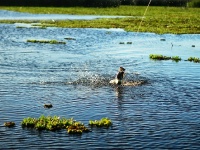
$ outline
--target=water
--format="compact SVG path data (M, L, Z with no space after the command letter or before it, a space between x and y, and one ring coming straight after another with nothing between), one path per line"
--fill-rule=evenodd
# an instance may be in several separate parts
M23 13L11 11L4 10L0 10L0 20L87 20L103 18L119 18L128 17L126 16L114 16L98 15L78 15L62 14L37 14Z
M200 64L184 61L191 56L200 57L200 35L175 35L169 34L159 35L151 33L142 33L126 32L120 29L87 29L49 28L45 29L31 28L16 28L17 24L0 24L0 140L0 148L19 149L55 149L59 148L68 149L100 149L104 148L109 149L200 149L200 93ZM72 117L76 120L82 122L87 126L89 120L101 119L103 117L107 117L111 119L113 123L112 127L108 129L92 129L92 132L82 134L81 136L74 136L70 135L64 130L55 132L45 131L40 132L33 130L22 129L20 124L24 117L38 117L41 115L56 115L68 118ZM120 65L127 69L126 80L142 80L147 81L143 85L132 87L123 87L117 88L108 84L109 80L113 79ZM161 54L169 56L180 56L183 60L177 63L170 61L154 61L149 59L149 54ZM27 43L27 39L40 39L66 41L67 45L59 44L61 45ZM14 121L17 125L13 128L7 128L2 125L7 121ZM47 110L42 106L46 103L52 103L53 108ZM74 38L76 40L65 40L66 37ZM163 42L159 39L167 39ZM118 44L123 41L125 44ZM132 44L126 44L128 42L132 42Z

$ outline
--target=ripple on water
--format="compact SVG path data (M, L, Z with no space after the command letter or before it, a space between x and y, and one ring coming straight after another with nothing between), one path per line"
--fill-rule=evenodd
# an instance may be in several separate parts
M169 56L178 55L183 59L193 56L200 57L199 52L199 35L159 35L148 33L139 33L128 32L110 29L70 29L48 28L44 30L27 28L19 29L13 25L1 24L0 29L2 40L0 40L0 116L0 148L16 149L17 148L24 149L31 148L35 149L46 148L59 149L57 148L72 149L75 144L77 149L100 149L104 148L111 149L156 149L198 149L200 130L199 125L200 121L199 117L200 115L199 88L200 90L199 64L186 61L182 61L177 63L170 61L155 61L149 60L149 54L154 53L158 53ZM75 120L80 121L87 125L89 120L97 120L103 117L109 117L113 122L113 126L108 129L99 129L93 128L92 132L78 136L72 136L67 134L65 130L54 132L45 131L39 132L34 130L22 129L20 124L23 118L28 117L38 117L43 114L46 115L56 115L69 118L73 117ZM114 78L119 66L126 68L126 74L125 79L129 81L145 81L145 84L138 86L122 86L118 88L107 83ZM67 45L35 44L26 42L27 39L54 39L65 41L65 37L72 37L77 40L67 41ZM3 123L7 121L14 121L17 125L13 128L4 128ZM51 103L53 106L50 110L43 107L44 103ZM118 44L121 42L132 42L132 44ZM164 37L166 41L159 41ZM190 47L195 44L195 48ZM173 42L173 48L170 47Z

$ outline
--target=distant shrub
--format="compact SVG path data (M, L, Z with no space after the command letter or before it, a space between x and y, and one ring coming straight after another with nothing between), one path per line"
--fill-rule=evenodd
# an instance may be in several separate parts
M118 7L121 3L121 1L119 0L85 0L85 1L84 5L88 7Z
M189 7L200 7L200 0L191 0L188 4Z
M188 1L189 0L152 0L151 2L151 6L186 6ZM135 0L135 4L141 6L139 5L143 6L147 6L150 0Z
M4 0L6 1L1 0L0 2L0 6L46 6L46 7L50 6L59 7L68 7L79 6L96 7L116 7L120 5L120 0Z
M121 0L121 5L135 5L135 0Z

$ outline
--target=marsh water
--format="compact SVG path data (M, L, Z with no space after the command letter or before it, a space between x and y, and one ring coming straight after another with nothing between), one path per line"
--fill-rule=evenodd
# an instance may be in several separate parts
M33 28L17 28L18 24L0 24L0 148L19 149L55 149L59 148L68 149L100 149L104 148L109 149L200 149L200 64L187 61L183 61L191 56L196 57L200 57L200 34L194 34L180 35L166 34L160 35L152 33L141 33L127 32L121 29L100 29L50 28L45 29ZM61 130L56 132L46 131L39 131L27 129L23 129L20 124L24 117L35 117L37 118L42 115L49 116L57 116L69 118L73 117L75 120L80 121L88 126L88 120L97 120L103 117L107 117L111 119L113 124L111 128L91 128L92 132L84 133L81 135L69 135L66 130ZM145 81L144 84L137 86L126 86L116 87L108 84L109 80L114 78L119 66L123 66L126 70L125 80L136 81ZM149 59L149 54L162 54L168 56L180 56L183 60L179 62L167 61L154 61ZM28 39L65 41L67 44L51 44L27 43ZM14 121L17 125L13 128L6 128L3 124L8 121ZM47 103L51 103L54 108L48 109L42 107Z

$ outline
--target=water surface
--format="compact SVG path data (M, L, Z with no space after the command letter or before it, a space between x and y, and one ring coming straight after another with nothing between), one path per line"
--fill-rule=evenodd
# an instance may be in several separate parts
M102 148L113 149L199 149L200 137L200 93L200 64L184 61L191 56L200 57L200 35L175 35L169 34L159 35L151 33L142 33L126 32L120 29L87 29L49 28L45 29L29 28L16 28L17 25L0 24L0 126L0 149L28 149L26 148L38 149L60 148L67 149L98 149ZM92 132L84 134L80 136L71 136L64 130L56 132L44 131L40 132L33 130L22 129L20 124L24 117L38 117L42 115L56 115L68 118L72 117L76 120L82 122L87 126L89 119L100 119L103 117L109 117L113 122L113 126L108 129L92 129ZM108 84L108 81L114 78L119 66L126 68L126 80L138 81L141 80L147 81L143 85L134 87L121 87L117 88ZM183 60L177 63L172 61L154 61L149 59L149 54L161 54L169 56L180 56ZM54 40L65 41L66 45L38 44L25 42L29 39ZM14 121L17 125L13 128L7 128L2 125L7 121ZM44 103L52 103L53 108L49 109L43 109ZM76 40L64 40L68 37L74 38ZM160 41L164 38L167 41ZM118 44L123 41L125 44ZM126 44L128 42L132 42L132 44Z

